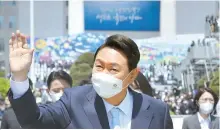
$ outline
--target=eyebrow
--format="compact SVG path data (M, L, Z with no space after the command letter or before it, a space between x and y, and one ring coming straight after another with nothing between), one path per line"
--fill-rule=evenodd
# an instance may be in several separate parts
M114 62L110 63L107 62L107 64L109 64L114 67L119 67L120 65L119 64ZM95 62L99 62L103 63L105 62L100 59L96 59Z

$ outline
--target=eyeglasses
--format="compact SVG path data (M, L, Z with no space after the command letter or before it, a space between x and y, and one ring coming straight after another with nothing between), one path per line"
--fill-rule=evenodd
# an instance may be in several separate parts
M214 99L210 98L204 98L199 100L202 102L206 102L209 101L210 103L214 103Z

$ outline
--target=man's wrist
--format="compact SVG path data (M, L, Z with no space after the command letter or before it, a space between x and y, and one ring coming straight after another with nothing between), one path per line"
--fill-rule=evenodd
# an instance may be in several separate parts
M27 78L27 75L20 75L12 74L12 77L11 77L13 81L19 82L23 82L23 81L27 80L28 76Z

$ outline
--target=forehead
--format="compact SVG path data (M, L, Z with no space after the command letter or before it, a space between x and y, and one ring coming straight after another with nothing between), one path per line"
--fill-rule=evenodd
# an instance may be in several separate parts
M105 47L101 49L98 53L95 60L96 62L99 61L109 64L114 64L112 65L117 64L122 66L126 65L127 67L127 59L125 55L120 51L119 50L107 47Z
M200 98L212 98L214 97L210 94L212 93L206 92L204 92L201 96Z
M65 80L59 79L55 79L57 80L52 81L50 88L52 89L57 88L64 88L69 86L67 82Z

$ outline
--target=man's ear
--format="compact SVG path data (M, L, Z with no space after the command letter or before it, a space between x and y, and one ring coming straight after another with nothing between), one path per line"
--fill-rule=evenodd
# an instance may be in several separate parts
M131 73L130 80L133 82L136 78L138 76L139 72L137 68L136 68L134 69L133 69Z

